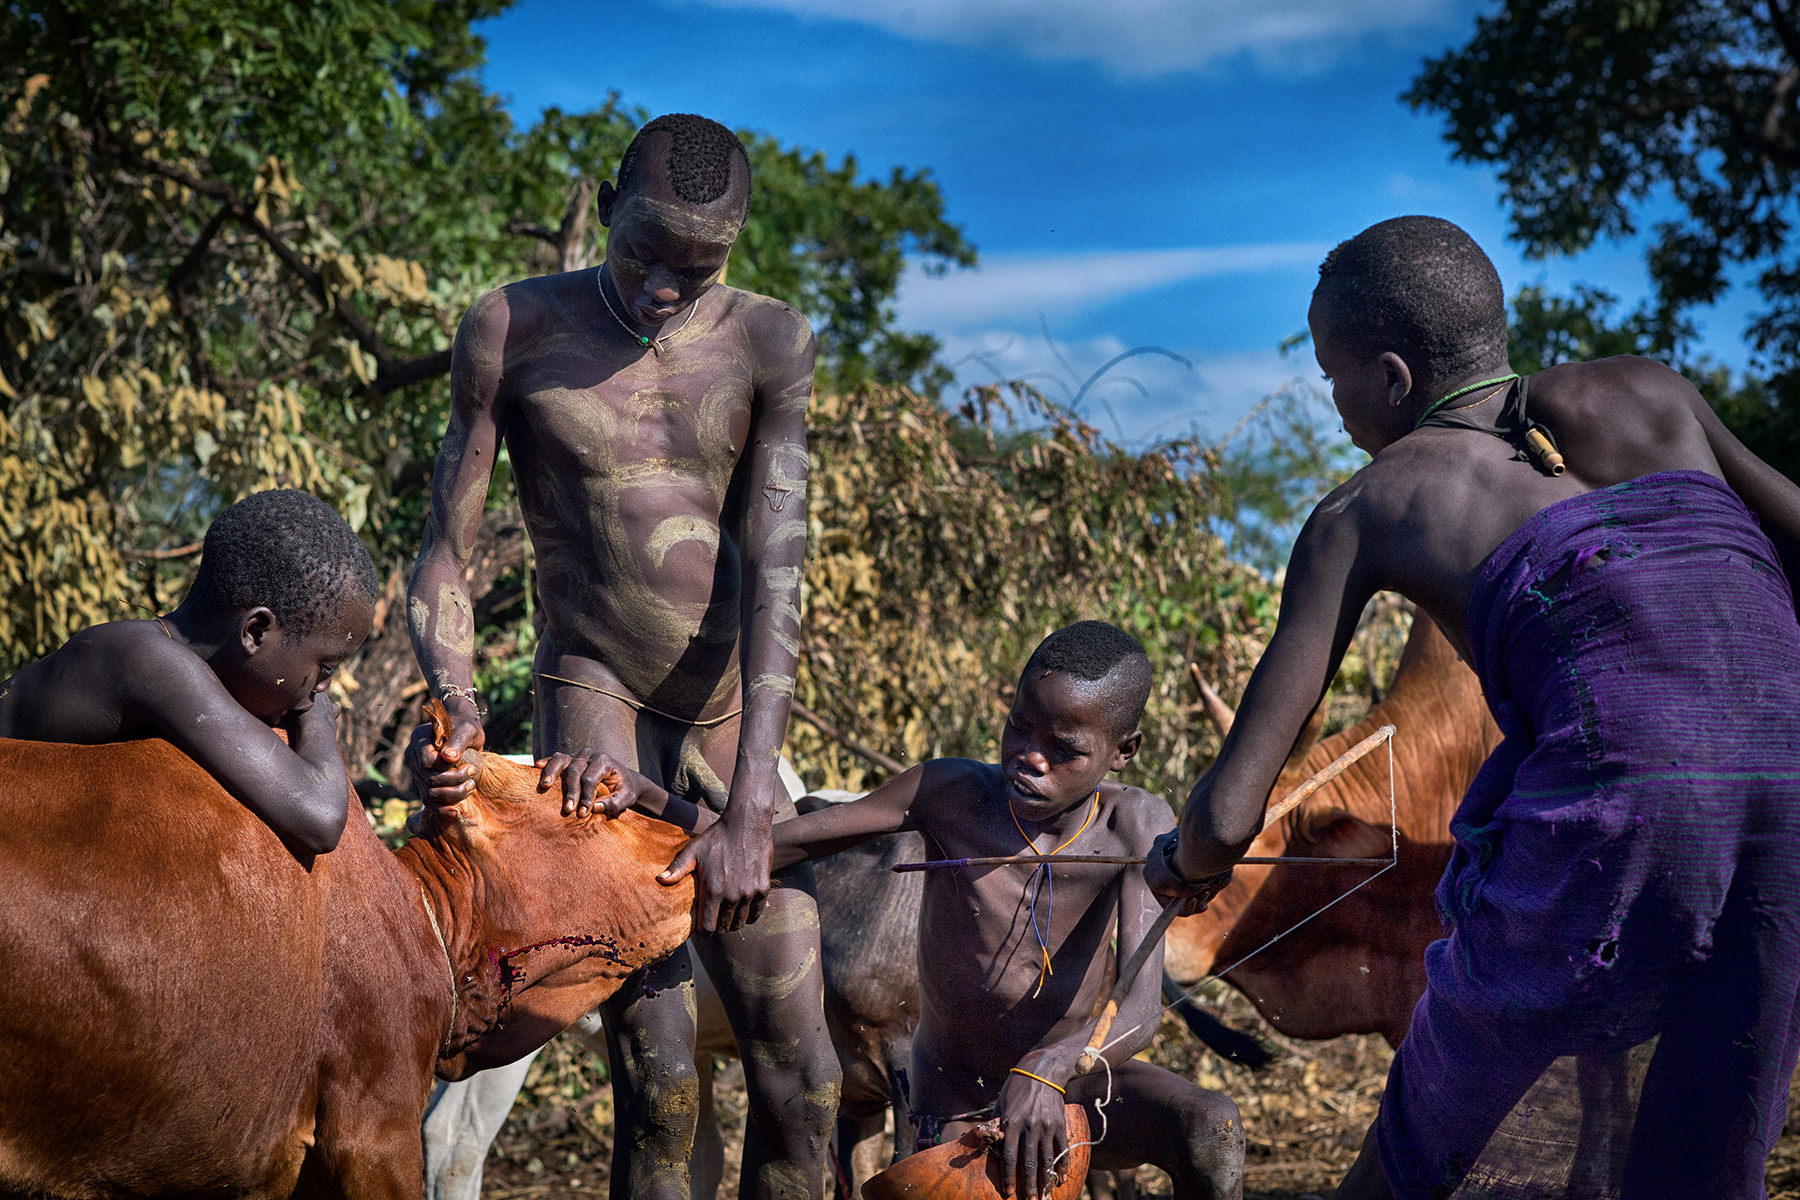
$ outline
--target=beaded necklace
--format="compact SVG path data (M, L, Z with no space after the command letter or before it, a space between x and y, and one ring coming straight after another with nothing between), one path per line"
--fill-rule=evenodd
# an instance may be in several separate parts
M1042 956L1038 980L1031 998L1037 998L1048 976L1054 973L1048 942L1053 917L1054 893L1049 864L1038 864L1024 886L1031 892L1030 917L1033 933L1039 945ZM1097 816L1099 788L1095 788L1088 816L1074 834L1050 853L1059 854L1081 836ZM1032 842L1016 815L1008 795L1007 800L1008 811L1024 843L1026 853L1033 853ZM1036 914L1036 904L1039 893L1048 890L1046 915L1041 929Z
M1429 406L1415 423L1415 431L1424 425L1425 421L1453 400L1486 387L1509 383L1521 377L1516 373L1510 373L1506 375L1482 381L1454 391L1441 398Z

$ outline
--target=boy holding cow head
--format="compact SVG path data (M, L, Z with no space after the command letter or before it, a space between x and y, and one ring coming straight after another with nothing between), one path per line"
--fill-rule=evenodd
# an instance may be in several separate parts
M1111 1068L1077 1077L1075 1067L1122 959L1139 945L1160 910L1139 869L1100 864L1040 866L1019 864L930 871L920 914L920 975L923 1009L913 1043L911 1097L917 1150L956 1139L976 1124L998 1120L1005 1192L1030 1198L1049 1193L1066 1160L1065 1102L1088 1108L1093 1166L1112 1170L1152 1163L1169 1172L1181 1196L1240 1196L1245 1134L1232 1101L1131 1056L1150 1042L1159 1009L1160 945L1123 1002L1114 1028L1123 1036L1104 1053ZM1073 856L1142 856L1175 822L1167 803L1141 789L1106 780L1136 755L1151 675L1146 652L1129 634L1102 622L1084 621L1051 634L1026 664L1003 734L999 764L944 758L911 768L861 799L799 816L774 828L776 867L833 854L874 837L914 829L924 832L933 858L1055 853ZM621 769L624 791L609 803L632 803L683 824L708 818ZM661 876L666 883L682 877L679 865Z
M360 647L370 629L378 581L368 552L341 516L315 497L300 491L276 490L254 494L220 513L206 535L200 566L186 599L168 616L106 623L82 630L51 655L24 668L0 686L0 737L85 745L163 736L208 770L228 791L266 822L296 856L306 858L335 849L347 819L349 790L336 742L336 706L323 695L337 666Z

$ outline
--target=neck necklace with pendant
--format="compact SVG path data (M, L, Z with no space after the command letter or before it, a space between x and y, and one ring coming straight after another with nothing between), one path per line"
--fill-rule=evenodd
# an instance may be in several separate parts
M652 348L653 352L660 355L662 344L683 330L691 321L698 304L698 298L691 304L687 316L679 327L659 337L655 338L635 332L614 309L606 292L605 285L606 272L604 264L595 272L600 297L608 312L619 325L639 346Z

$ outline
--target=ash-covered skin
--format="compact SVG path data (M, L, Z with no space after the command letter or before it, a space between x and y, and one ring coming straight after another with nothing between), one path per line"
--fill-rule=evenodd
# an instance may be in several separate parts
M747 922L814 904L806 889L770 891L770 829L785 795L776 774L799 646L799 578L805 550L808 459L804 425L815 351L808 322L787 304L717 284L747 206L748 167L736 160L730 189L711 204L680 201L666 176L667 135L647 136L627 194L602 183L596 202L610 239L601 268L522 281L481 297L466 315L453 350L453 409L435 474L431 515L410 589L409 622L416 652L437 695L471 686L473 636L464 581L498 449L504 440L536 558L536 579L546 623L537 654L533 750L546 761L543 786L564 788L566 813L590 809L601 756L720 816L671 865L696 878L696 944L719 957L717 980L736 970L797 981L784 995L723 985L720 993L740 1040L792 1041L804 1046L797 1065L751 1074L751 1123L777 1192L804 1178L809 1196L822 1195L825 1138L833 1117L804 1098L835 1089L839 1070L823 1026L816 917L777 929ZM632 1196L685 1197L695 1109L692 991L652 969L606 1006L622 1130L614 1174ZM453 731L441 759L414 764L436 802L453 802L469 786L460 751L483 744L480 717L467 696L447 696Z

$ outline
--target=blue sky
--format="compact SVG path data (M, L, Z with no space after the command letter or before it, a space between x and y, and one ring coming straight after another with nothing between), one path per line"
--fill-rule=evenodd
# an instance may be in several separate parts
M1060 396L1051 378L1087 374L1127 347L1156 344L1189 358L1192 370L1160 357L1138 357L1125 369L1150 395L1121 382L1101 389L1090 415L1134 441L1191 425L1218 437L1267 392L1294 378L1319 379L1309 351L1281 358L1277 343L1302 328L1317 262L1331 245L1386 217L1419 211L1458 221L1489 251L1508 289L1542 280L1557 290L1587 280L1635 302L1646 290L1640 244L1605 245L1577 259L1527 263L1509 241L1492 171L1450 162L1437 117L1414 114L1397 100L1424 58L1466 40L1483 0L665 0L615 4L527 0L481 28L490 45L486 84L509 98L515 119L528 124L543 107L594 108L612 91L652 112L693 111L837 158L850 152L868 174L929 166L943 189L949 215L981 250L982 267L938 280L909 276L898 306L902 325L940 336L964 383L1027 374ZM1749 302L1738 292L1699 316L1705 352L1738 368L1745 362L1739 336ZM1046 323L1067 366L1043 339Z

